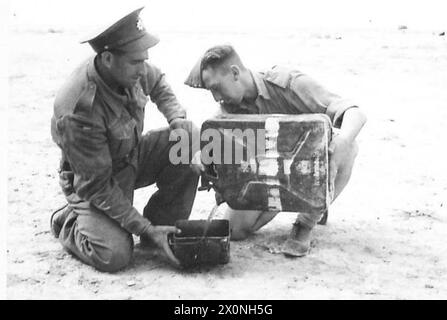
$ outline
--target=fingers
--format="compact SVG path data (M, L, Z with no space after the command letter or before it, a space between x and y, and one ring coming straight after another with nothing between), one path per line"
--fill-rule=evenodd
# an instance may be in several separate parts
M178 267L180 266L180 262L178 260L174 255L169 245L168 240L168 234L173 233L177 234L181 233L181 230L173 226L155 226L156 234L153 234L155 242L156 242L161 249L162 249L169 261L171 263L175 266Z
M175 119L171 121L169 125L170 129L172 130L177 128L177 119Z
M178 234L182 231L174 226L157 226L158 230L163 233L167 236L167 234L172 233Z
M330 182L334 182L332 181L335 180L336 170L337 172L337 167L334 159L330 159L329 164L329 178Z
M167 238L163 241L162 245L162 249L163 249L167 257L174 266L179 267L180 267L180 263L176 257L174 255L168 243Z
M335 142L333 141L329 144L328 149L328 151L329 155L333 155L335 148Z
M192 122L189 121L181 118L177 118L177 119L172 120L169 125L170 129L172 130L177 129L181 129L191 132L192 128Z

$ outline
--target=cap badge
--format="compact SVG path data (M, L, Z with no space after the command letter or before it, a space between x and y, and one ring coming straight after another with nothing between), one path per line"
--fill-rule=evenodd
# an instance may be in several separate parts
M138 18L136 26L139 31L143 31L145 29L142 21L141 18Z

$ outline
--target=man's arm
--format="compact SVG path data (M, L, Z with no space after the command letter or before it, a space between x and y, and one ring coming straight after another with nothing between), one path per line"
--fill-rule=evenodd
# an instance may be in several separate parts
M74 190L84 201L89 201L91 205L102 211L118 222L121 226L129 232L138 235L144 232L149 227L150 222L137 212L129 200L124 194L119 186L118 182L112 177L112 161L107 143L106 130L100 122L84 115L73 114L62 117L58 120L56 125L60 138L61 146L74 173Z
M353 142L366 122L367 119L365 114L358 108L348 108L343 114L341 126L339 133L339 137L340 136L346 139L351 142Z
M353 109L358 109L358 106L351 100L343 98L338 95L331 92L312 78L304 74L299 73L292 76L290 87L294 93L299 98L295 105L296 108L303 113L324 113L330 117L333 127L340 128L346 111ZM352 122L349 119L348 122Z
M152 102L156 104L160 112L162 112L169 124L173 120L179 118L186 119L186 111L179 103L172 89L166 80L164 75L159 68L151 64L146 64L146 75L142 82L145 94L150 96Z
M60 138L61 146L74 173L74 189L78 196L106 214L116 221L130 233L140 236L144 234L153 240L165 253L167 257L173 264L178 266L179 262L172 253L167 241L167 234L179 231L173 226L154 226L133 207L130 201L124 194L117 181L112 177L112 162L105 133L105 129L90 117L75 115L70 115L60 118L56 125Z
M347 158L355 149L355 139L359 133L366 121L366 117L357 105L350 101L330 92L311 78L305 75L298 75L291 82L292 91L306 104L301 112L324 113L329 116L334 127L340 128L339 132L332 138L328 148L329 156L329 181L331 193L335 196L335 180L339 170L348 159ZM297 108L303 107L297 103Z
M190 153L191 166L194 172L198 174L205 169L198 160L201 156L197 152L200 148L200 130L190 121L186 120L186 110L181 106L171 88L167 82L164 75L159 68L151 64L147 64L147 71L145 85L152 101L157 105L159 110L164 114L169 124L171 130L182 129L194 136L195 137L191 137L190 145L192 149ZM195 161L191 159L195 157Z

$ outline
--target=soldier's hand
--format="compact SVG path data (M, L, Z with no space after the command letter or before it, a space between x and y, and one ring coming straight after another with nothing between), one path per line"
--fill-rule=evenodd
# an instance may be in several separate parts
M180 229L173 226L157 226L151 225L146 232L147 235L158 247L162 249L165 255L173 266L179 267L180 263L173 253L169 246L168 239L168 234L173 233L181 233Z
M333 197L335 190L335 180L338 172L338 168L340 168L343 162L346 161L346 156L349 154L352 142L346 138L341 135L336 135L332 140L330 144L328 149L329 157L329 188L331 193L331 197Z
M170 130L181 129L185 130L188 132L192 132L192 130L194 127L192 122L188 120L181 118L176 118L171 121L169 125L170 129Z

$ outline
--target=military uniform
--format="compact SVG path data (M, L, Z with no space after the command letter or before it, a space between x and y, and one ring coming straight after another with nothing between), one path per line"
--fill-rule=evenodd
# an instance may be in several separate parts
M172 165L169 160L169 151L174 142L169 141L169 128L150 131L142 135L145 107L149 97L158 107L168 121L186 117L186 113L177 100L160 69L150 63L145 63L145 73L132 88L127 88L120 94L112 90L100 76L95 65L95 57L91 57L78 67L58 93L54 105L54 114L51 121L51 132L53 139L62 151L60 170L60 184L69 205L59 236L64 247L86 263L104 271L115 271L129 264L133 249L133 235L142 235L151 223L155 225L173 225L177 219L187 219L190 214L196 191L198 178L188 165ZM157 183L158 190L149 200L142 216L133 206L134 189L146 186ZM115 47L132 46L138 50L148 48L159 41L154 37L148 37L139 27L134 33L144 34L138 38L131 34L130 41ZM118 28L122 35L111 36L107 33L98 41L91 41L96 52L100 52L117 38L121 39L129 34ZM125 18L123 29L135 26L140 8ZM134 41L143 38L146 42Z
M343 118L344 112L349 109L358 107L355 103L347 99L344 99L337 95L329 91L317 82L307 75L297 70L279 65L265 71L259 72L250 71L252 77L258 93L257 98L251 103L244 101L239 105L221 104L221 113L249 114L291 114L322 113L328 115L334 127L340 129ZM185 81L185 84L194 88L205 88L201 76L201 58L193 68ZM312 228L322 217L323 212L318 214L312 213L301 213L298 219L301 223ZM216 202L222 202L221 196L216 193ZM338 134L337 130L333 130L333 134Z

